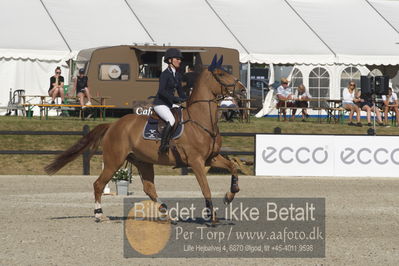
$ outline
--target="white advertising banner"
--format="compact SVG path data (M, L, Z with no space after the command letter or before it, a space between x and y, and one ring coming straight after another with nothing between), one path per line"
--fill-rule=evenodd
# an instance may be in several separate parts
M256 175L291 176L336 176L359 177L399 177L399 138L394 136L336 136L326 135L322 136L314 135L256 135Z

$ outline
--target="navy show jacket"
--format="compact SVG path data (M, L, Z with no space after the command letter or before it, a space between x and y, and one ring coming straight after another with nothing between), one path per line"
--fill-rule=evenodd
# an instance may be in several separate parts
M165 105L171 108L173 104L179 102L179 97L183 100L187 98L183 90L181 83L182 77L181 75L177 70L174 77L172 70L169 66L168 68L161 73L158 92L155 99L153 103L155 105ZM180 97L174 96L176 89Z

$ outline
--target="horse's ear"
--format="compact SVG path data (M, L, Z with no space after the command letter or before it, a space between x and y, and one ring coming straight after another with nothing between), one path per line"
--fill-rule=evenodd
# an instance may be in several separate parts
M223 61L223 55L221 55L221 56L218 62L217 61L217 65L220 69L221 68Z
M209 71L213 71L217 65L217 54L215 54L211 63L208 68Z

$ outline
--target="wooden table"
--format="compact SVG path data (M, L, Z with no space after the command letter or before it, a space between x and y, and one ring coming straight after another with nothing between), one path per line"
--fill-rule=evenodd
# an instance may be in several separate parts
M233 111L237 111L239 114L239 118L240 122L250 122L250 111L256 110L258 108L251 108L250 106L250 102L256 100L254 99L235 99L235 103L236 102L238 106L236 107L219 107L218 110L224 112Z
M31 101L38 100L39 100L39 104L45 104L46 102L46 98L52 99L51 98L51 97L47 95L22 95L22 101L23 99L22 105L28 109L26 113L29 118L28 114L32 111L32 109L35 103L31 103ZM40 108L40 117L44 116L43 115L43 110L44 109Z
M251 108L250 105L251 101L255 101L257 99L240 99L238 100L239 104L239 108L241 108L243 109L238 111L240 112L242 121L250 122L250 111L256 110L258 108ZM241 102L241 107L240 105Z
M322 103L324 102L328 104L326 106L314 107L303 108L299 107L287 107L286 104L287 101L283 101L285 102L285 107L280 107L278 111L279 112L278 116L278 120L280 120L280 109L311 109L317 111L318 111L318 122L320 123L322 122L321 113L323 110L326 111L327 117L327 122L330 123L333 121L336 123L339 122L343 123L343 119L345 110L341 105L343 100L339 99L334 99L316 98L312 98L305 101L312 102L318 102ZM291 101L296 101L294 100L288 100Z
M240 107L219 107L218 110L221 111L239 111L240 117L240 121L243 122L250 122L250 117L249 112L253 110L255 110L258 108Z
M104 121L105 119L105 110L106 108L110 108L117 107L114 105L85 105L85 106L69 104L33 104L27 103L29 104L23 104L23 106L29 108L27 109L31 109L31 107L38 106L40 109L40 119L45 116L47 120L48 118L48 110L51 108L57 108L61 109L67 107L76 108L80 108L80 116L83 120L82 114L83 110L92 108L101 110L100 111L100 116Z

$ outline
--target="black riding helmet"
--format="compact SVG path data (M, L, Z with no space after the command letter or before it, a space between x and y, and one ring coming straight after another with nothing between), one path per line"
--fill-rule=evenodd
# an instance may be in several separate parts
M180 50L176 48L170 48L166 51L164 59L164 62L169 64L169 61L168 60L172 58L181 58L181 59L183 58L182 54Z

